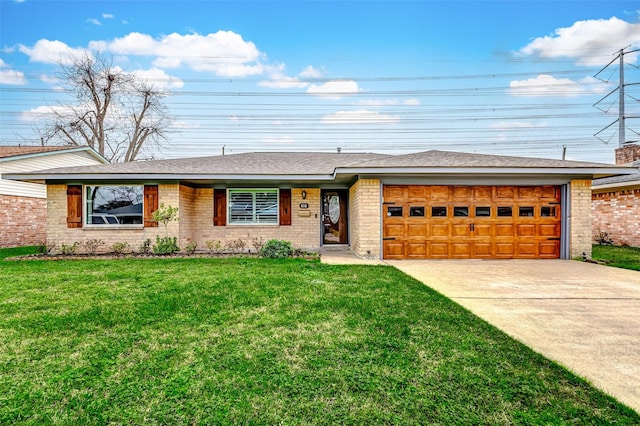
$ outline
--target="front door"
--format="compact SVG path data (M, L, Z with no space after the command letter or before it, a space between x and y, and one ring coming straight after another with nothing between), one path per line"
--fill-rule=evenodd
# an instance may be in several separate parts
M322 190L322 224L323 244L348 244L347 219L347 190Z

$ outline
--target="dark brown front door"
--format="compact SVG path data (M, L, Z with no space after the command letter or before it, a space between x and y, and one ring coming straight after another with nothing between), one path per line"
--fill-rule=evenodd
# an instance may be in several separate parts
M383 241L384 259L422 258L558 258L560 254L561 221L560 202L560 187L554 186L445 186L389 185L384 187L383 224Z
M323 244L348 244L347 219L347 190L324 190L322 193L322 222Z

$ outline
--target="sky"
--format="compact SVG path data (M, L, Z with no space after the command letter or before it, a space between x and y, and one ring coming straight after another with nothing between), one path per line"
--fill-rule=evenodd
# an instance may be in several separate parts
M39 144L38 126L54 108L66 108L71 101L59 77L60 64L86 51L112 58L114 65L165 92L164 102L171 118L166 141L152 154L156 158L175 158L248 152L277 151L370 152L403 154L431 149L535 157L568 159L613 163L620 133L618 128L620 67L615 55L624 49L625 113L625 141L639 141L640 135L640 61L640 1L594 0L559 1L543 0L470 1L404 0L256 0L252 1L158 0L0 0L0 145Z

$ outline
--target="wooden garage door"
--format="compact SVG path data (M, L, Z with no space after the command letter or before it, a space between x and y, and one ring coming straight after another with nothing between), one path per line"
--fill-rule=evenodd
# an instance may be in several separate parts
M561 225L560 202L560 186L433 186L411 185L385 185L383 193L383 251L385 259L422 258L559 258Z

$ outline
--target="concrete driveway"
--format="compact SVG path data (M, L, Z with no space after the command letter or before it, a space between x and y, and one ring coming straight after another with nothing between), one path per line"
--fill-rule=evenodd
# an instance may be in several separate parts
M387 262L457 302L477 315L538 352L562 365L591 382L595 386L640 412L640 272L625 270L582 262L561 260L405 260Z

